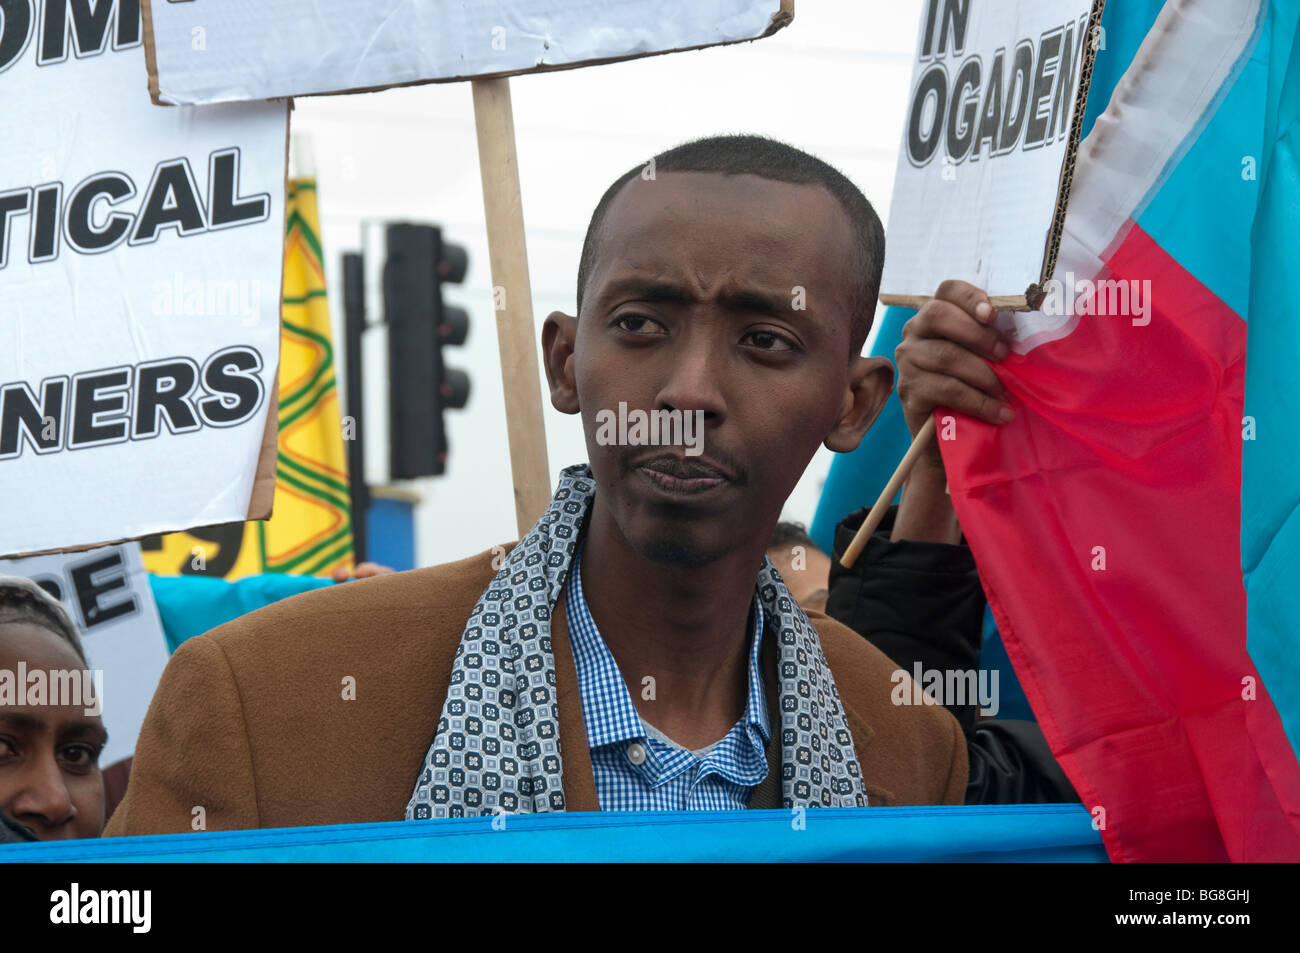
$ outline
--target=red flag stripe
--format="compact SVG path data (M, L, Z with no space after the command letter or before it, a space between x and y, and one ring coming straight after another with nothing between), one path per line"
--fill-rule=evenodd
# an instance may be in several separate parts
M1116 860L1216 860L1298 856L1300 841L1261 765L1268 762L1292 804L1300 779L1275 710L1255 677L1256 700L1243 700L1243 679L1256 676L1246 651L1245 597L1238 561L1240 450L1246 328L1241 319L1132 223L1108 257L1107 279L1150 281L1150 324L1135 326L1128 315L1082 316L1072 334L1007 360L996 369L1017 398L1018 420L1003 429L960 417L954 440L941 441L953 499L1014 666L1054 751L1089 809L1095 809L1109 853Z

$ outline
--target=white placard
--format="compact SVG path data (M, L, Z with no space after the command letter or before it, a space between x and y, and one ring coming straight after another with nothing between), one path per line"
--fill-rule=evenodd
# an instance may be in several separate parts
M197 104L336 92L559 68L754 39L790 22L794 0L477 0L196 0L150 0L147 22L151 24L151 91L159 103Z
M1091 71L1090 19L1100 16L1101 0L927 0L922 8L912 81L891 206L881 296L888 303L907 303L932 293L945 278L967 280L999 299L1021 296L1049 276L1059 237L1053 226L1063 217L1071 163L1077 139L1076 108L1081 111L1080 80Z
M100 713L110 738L98 761L103 768L132 754L143 720L170 653L137 542L69 554L61 554L0 561L0 574L30 578L60 600L78 627L91 671L102 672Z
M6 501L0 527L0 555L23 554L119 540L200 525L246 519L278 366L287 104L263 103L194 108L159 108L149 101L141 28L131 0L86 4L62 0L13 0L0 5L0 89L5 135L0 154L0 493Z

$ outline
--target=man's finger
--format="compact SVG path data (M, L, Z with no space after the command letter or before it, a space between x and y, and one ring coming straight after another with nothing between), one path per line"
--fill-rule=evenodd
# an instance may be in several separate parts
M935 300L928 303L908 324L913 326L911 334L921 338L945 338L962 345L967 349L995 361L1003 360L1011 351L1004 338L995 328L982 324L961 308L949 302Z
M953 376L994 398L1005 402L1010 395L995 372L984 359L948 339L920 339L908 353L907 361L912 366L935 374Z
M992 321L995 313L987 295L980 289L968 282L950 279L941 283L933 298L953 304L970 314L982 323L986 324Z
M907 407L908 402L926 408L928 413L935 407L946 407L969 415L993 424L1004 424L1015 418L1015 414L1010 405L993 397L955 377L919 370L912 373L907 395L903 398Z

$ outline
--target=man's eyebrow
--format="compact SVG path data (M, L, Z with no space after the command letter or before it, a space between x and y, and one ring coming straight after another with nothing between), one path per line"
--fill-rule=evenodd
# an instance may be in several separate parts
M107 730L100 724L93 721L84 721L78 720L56 727L60 740L67 739L89 741L96 741L102 744L106 743L108 738ZM49 729L49 725L39 717L23 712L7 712L0 710L0 725L11 729L36 733L44 733Z
M106 743L108 738L107 730L100 724L90 721L75 721L60 727L59 732L59 740L94 741L102 745Z
M695 296L683 286L674 283L656 279L626 278L611 283L600 295L601 299L628 298L641 301L686 304L695 301ZM760 313L788 317L794 315L793 300L782 294L772 294L756 290L744 289L722 293L720 297L721 303L731 310Z
M600 298L604 300L616 298L631 298L642 301L681 303L688 303L695 299L683 286L661 280L629 277L614 281L602 291Z
M46 723L41 719L33 715L25 713L0 709L0 725L20 730L35 731L45 731Z
M763 313L775 316L790 317L794 315L793 300L783 295L773 294L752 290L742 290L722 295L723 304L734 310Z

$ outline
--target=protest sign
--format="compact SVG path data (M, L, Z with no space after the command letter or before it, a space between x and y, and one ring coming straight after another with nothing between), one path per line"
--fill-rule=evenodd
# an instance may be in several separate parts
M151 96L160 104L197 104L376 89L403 85L561 69L759 38L784 26L791 18L794 0L514 0L469 4L444 0L278 0L187 0L181 3L144 0Z
M793 0L507 0L470 4L441 0L380 0L364 4L340 0L186 0L180 3L144 0L150 91L157 103L200 104L283 96L363 91L425 82L472 81L493 285L502 294L497 323L517 525L522 536L542 514L550 500L550 482L508 76L569 68L756 39L774 33L793 20Z
M194 528L185 532L146 537L140 541L146 567L157 575L205 575L233 580L267 572L325 575L353 563L353 529L344 441L357 427L355 421L341 419L335 378L336 364L326 293L315 178L294 178L289 188L279 374L277 482L273 518Z
M91 672L90 691L83 691L79 703L89 712L100 714L110 737L99 759L102 767L131 755L150 701L169 657L167 643L138 544L130 543L70 554L59 554L0 561L0 575L19 576L33 580L63 604L79 631ZM22 689L31 703L35 674L27 671ZM50 690L49 675L45 672L46 692ZM43 703L53 703L53 697L47 694Z
M24 554L117 541L149 533L268 516L274 484L274 417L283 243L287 105L269 103L161 110L148 101L140 19L134 0L88 4L64 0L8 0L0 5L0 86L9 134L0 153L0 489L8 503L0 529L0 555Z
M891 206L881 302L917 307L946 279L963 279L987 291L998 309L1035 308L1053 272L1065 214L1104 0L926 0L921 15L918 45Z

